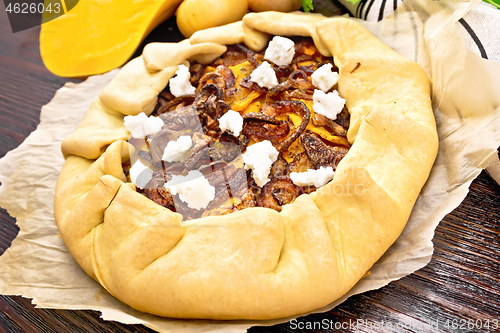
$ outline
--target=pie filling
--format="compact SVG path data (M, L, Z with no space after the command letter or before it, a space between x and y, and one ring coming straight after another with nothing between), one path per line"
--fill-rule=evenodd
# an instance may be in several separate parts
M133 136L129 141L136 149L129 163L124 164L125 173L141 193L158 204L182 214L186 220L212 215L220 215L251 207L266 207L280 211L283 205L293 202L299 194L312 192L332 179L334 171L350 147L346 137L349 126L350 114L336 91L338 70L331 60L320 54L310 39L302 38L293 40L275 37L265 52L257 53L240 44L228 46L228 51L208 66L193 62L188 69L181 65L177 74L160 94L153 114L149 117L143 115L125 118L125 124Z

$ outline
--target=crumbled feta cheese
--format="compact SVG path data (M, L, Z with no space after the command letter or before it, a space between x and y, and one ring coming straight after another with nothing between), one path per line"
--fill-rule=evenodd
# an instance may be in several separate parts
M187 204L190 208L197 209L206 208L209 203L215 198L215 187L212 186L199 170L192 170L188 172L187 176L177 175L172 176L171 180L164 184L165 188L169 190L173 196L174 195L178 194L180 199Z
M297 173L299 172L291 172L290 177L295 185L302 186L313 185L318 188L324 185L328 182L333 178L335 172L334 172L332 167L320 167L318 170L310 169L305 172Z
M132 137L137 139L144 138L145 136L157 133L162 127L165 124L161 118L152 116L148 117L144 112L142 112L135 116L124 116L124 125L127 130L131 133Z
M264 58L271 61L277 65L282 66L289 65L293 58L295 51L295 45L293 41L287 38L276 36L269 42L268 48L265 50Z
M195 94L196 88L191 85L190 80L190 75L189 68L184 65L179 65L175 76L169 80L170 92L176 97L185 96L183 95Z
M245 164L245 169L252 169L252 175L256 182L259 187L262 187L269 181L268 176L272 165L276 160L278 156L278 152L272 145L270 141L266 140L252 145L247 148L245 153L242 155L244 164Z
M141 162L142 161L138 160L131 166L129 173L132 183L134 184L138 187L142 189L144 189L147 183L152 179L153 175L153 170L152 170Z
M240 113L232 110L228 110L223 116L219 118L219 127L223 133L225 131L229 131L236 137L238 137L243 127L243 119L240 114Z
M337 72L333 72L332 69L333 68L332 64L325 64L316 70L311 76L314 86L323 91L326 92L332 88L338 81L339 76Z
M275 71L271 68L270 64L265 60L261 65L254 70L250 75L251 81L257 83L261 87L265 87L270 89L278 85L278 82Z
M190 136L181 136L175 141L169 141L167 145L164 150L164 154L163 155L162 160L169 162L180 162L185 158L193 144Z
M342 110L345 104L345 99L341 98L338 92L334 91L330 93L326 93L320 90L315 90L313 94L313 110L317 113L323 115L332 120L335 120L337 116Z

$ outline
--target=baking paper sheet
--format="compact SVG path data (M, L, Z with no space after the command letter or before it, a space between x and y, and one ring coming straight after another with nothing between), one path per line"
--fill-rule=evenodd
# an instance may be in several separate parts
M440 139L440 149L429 179L418 199L407 226L397 241L372 268L369 276L363 279L343 298L315 312L328 311L351 295L378 288L422 268L430 261L433 251L432 240L435 228L441 219L459 205L466 195L470 184L495 156L500 140L500 64L482 59L466 48L456 28L456 21L478 2L409 0L403 3L393 15L379 23L362 23L373 33L399 52L422 65L431 79L434 105ZM128 324L143 324L158 331L181 332L242 332L254 325L270 325L288 321L293 318L265 321L220 321L182 320L162 318L138 312L113 298L97 283L85 274L68 253L59 235L53 216L53 198L56 181L64 160L60 151L61 140L75 130L93 100L117 72L113 71L104 75L92 77L79 84L69 83L58 91L51 102L42 108L41 123L20 147L8 153L0 162L0 204L16 219L21 230L11 247L0 258L0 294L19 295L30 298L39 307L65 309L89 309L101 311L104 320L113 320Z

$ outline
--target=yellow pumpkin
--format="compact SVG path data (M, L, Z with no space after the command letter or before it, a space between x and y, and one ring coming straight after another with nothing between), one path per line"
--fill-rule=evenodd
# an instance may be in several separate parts
M181 33L188 39L195 31L235 22L241 20L248 10L247 0L184 0L177 10L176 14L177 18L177 24Z
M134 1L104 0L81 0L76 6L64 15L43 24L41 28L40 39L40 48L41 56L46 67L56 75L67 77L80 77L107 72L124 64L134 52L144 38L160 23L174 14L182 0L138 0Z

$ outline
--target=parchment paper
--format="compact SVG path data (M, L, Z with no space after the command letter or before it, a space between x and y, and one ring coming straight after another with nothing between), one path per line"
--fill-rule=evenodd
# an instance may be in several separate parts
M392 16L378 23L364 23L373 33L399 52L422 65L431 79L434 105L440 139L440 149L429 179L418 199L407 226L397 241L372 268L369 276L363 279L343 298L315 312L328 311L352 295L381 287L423 267L430 261L433 250L432 240L435 228L441 219L459 205L466 195L470 184L494 157L500 142L500 64L482 59L466 48L455 26L457 20L478 2L409 0L404 2ZM28 296L39 307L65 309L91 309L101 311L104 320L113 320L128 324L143 324L158 331L181 332L241 332L254 325L270 325L288 321L293 318L265 321L225 321L181 320L162 318L138 312L113 298L98 284L84 273L68 253L59 235L53 216L53 199L55 184L64 160L60 152L61 140L75 130L93 100L117 72L113 72L104 75L92 77L80 84L67 84L57 92L52 101L42 108L41 123L20 147L8 153L0 162L0 205L16 218L21 231L13 243L0 259L0 294Z

